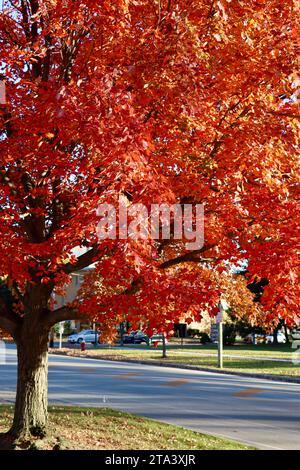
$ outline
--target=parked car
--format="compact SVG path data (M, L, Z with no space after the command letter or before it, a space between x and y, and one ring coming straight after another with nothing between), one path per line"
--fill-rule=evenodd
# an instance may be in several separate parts
M284 334L280 332L278 332L277 335L277 340L279 344L283 344L286 343L286 338ZM268 344L272 344L274 340L273 334L269 335L268 335L264 338L266 338L266 343Z
M163 334L154 334L150 339L150 344L158 343L162 343L163 341ZM165 338L165 344L169 343L168 342L167 338Z
M123 335L123 344L139 344L143 343L147 344L148 342L148 336L144 333L141 331L133 331L129 334L127 334Z
M99 332L95 332L94 330L82 330L81 332L74 334L70 335L68 338L68 342L81 344L81 342L85 341L85 343L92 343L99 342L100 334Z
M260 334L250 334L245 338L245 342L249 344L272 344L274 340L273 334L268 335ZM278 344L282 344L286 343L286 338L284 334L280 332L278 332L277 336Z
M291 335L293 340L300 340L300 329L295 329L291 330Z
M244 341L249 344L261 344L265 343L265 338L266 338L264 334L250 334L245 337Z

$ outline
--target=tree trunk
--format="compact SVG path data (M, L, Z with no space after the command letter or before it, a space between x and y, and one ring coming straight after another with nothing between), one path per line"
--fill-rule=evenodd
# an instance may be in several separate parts
M276 346L278 345L278 328L275 328L275 329L273 333L273 345Z
M287 346L289 343L290 345L290 340L289 335L287 330L287 326L285 322L284 323L284 330L286 341Z
M277 326L274 330L273 335L273 345L276 346L279 344L278 341L278 333L279 331L282 327L284 323L284 320L280 320Z
M163 352L162 354L162 358L167 358L166 342L166 339L164 333L162 335L162 348Z
M10 434L18 438L31 435L34 436L44 437L46 433L48 398L48 332L42 332L40 326L39 330L31 329L25 335L26 331L22 331L22 335L17 342L18 358L18 375L14 419Z

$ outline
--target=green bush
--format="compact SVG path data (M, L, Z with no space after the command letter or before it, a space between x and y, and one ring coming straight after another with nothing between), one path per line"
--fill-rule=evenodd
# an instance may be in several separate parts
M71 321L65 321L64 324L64 335L69 335L73 333L74 332L74 328L71 327Z
M200 342L203 344L207 344L205 343L211 342L210 338L208 334L204 332L200 332L199 334Z

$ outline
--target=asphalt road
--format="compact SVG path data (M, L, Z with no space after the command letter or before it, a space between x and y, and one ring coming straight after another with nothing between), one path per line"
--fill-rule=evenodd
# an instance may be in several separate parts
M198 431L233 439L249 444L261 449L300 449L300 385L213 373L143 365L57 356L51 355L50 359L49 378L49 399L51 404L58 404L102 407L109 407L131 412ZM14 402L16 378L16 351L14 345L8 345L6 352L6 360L4 364L0 363L0 403L10 403Z

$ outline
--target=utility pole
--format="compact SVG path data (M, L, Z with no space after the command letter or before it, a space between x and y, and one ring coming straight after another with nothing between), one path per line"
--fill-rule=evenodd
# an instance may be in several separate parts
M218 366L221 370L223 367L223 323L221 320L218 324Z

